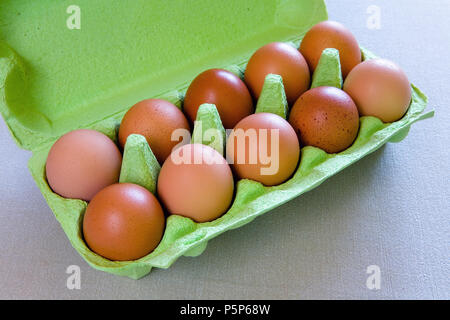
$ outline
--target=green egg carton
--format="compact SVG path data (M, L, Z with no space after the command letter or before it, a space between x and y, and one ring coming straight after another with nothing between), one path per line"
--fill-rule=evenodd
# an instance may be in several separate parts
M92 252L83 241L81 226L87 203L81 200L65 199L52 192L46 180L45 163L51 145L64 133L79 128L91 128L104 133L116 141L118 127L125 112L138 101L149 98L164 98L182 108L183 95L192 79L202 71L211 68L224 68L241 76L249 57L259 47L272 41L283 41L298 45L306 31L315 24L328 18L324 0L210 0L134 1L78 0L75 8L70 2L49 0L31 1L3 0L0 5L0 110L17 145L32 152L29 168L39 188L74 248L94 268L114 274L137 279L149 273L153 267L168 268L181 256L197 256L204 251L209 240L224 232L244 225L266 212L318 186L330 177L389 142L398 142L405 138L412 123L433 116L433 112L424 113L427 97L414 86L412 103L407 114L396 123L386 124L374 117L362 117L359 135L353 146L340 154L328 154L314 147L302 147L300 164L293 177L282 185L270 187L248 180L239 180L234 201L229 211L217 220L206 223L196 223L189 219L175 215L168 217L163 240L152 253L136 261L120 262L109 261ZM127 141L120 181L139 182L154 193L159 165L141 136L135 135ZM286 118L288 110L281 77L271 74L267 79L255 112L273 112ZM341 86L339 61L334 50L328 50L323 56L313 77L313 86L328 85ZM204 105L199 115L203 122L223 133L215 105ZM225 141L204 141L200 133L208 127L195 128L193 141L209 144L220 151ZM363 50L365 60L375 57L368 51Z

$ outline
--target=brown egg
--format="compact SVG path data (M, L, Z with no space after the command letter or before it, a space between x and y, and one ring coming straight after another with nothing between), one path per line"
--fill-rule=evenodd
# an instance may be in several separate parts
M249 88L255 99L259 98L265 79L268 74L276 74L282 77L285 88L287 99L289 104L293 104L302 93L309 89L310 83L310 74L307 63L301 53L290 45L284 43L276 42L265 45L256 51L250 59L246 68L245 75L245 81Z
M118 148L113 141L103 134L94 130L80 129L68 133L59 138L51 148L48 155L46 163L46 174L48 183L54 192L66 198L82 199L89 202L95 194L105 187L118 182L121 166L122 156Z
M281 184L291 177L297 166L300 154L300 146L295 132L288 122L279 116L271 113L256 113L244 119L238 123L229 136L227 144L227 159L233 163L233 169L240 178L245 179L249 179L260 182L267 186L272 186Z
M196 118L198 109L200 105L206 103L215 104L221 118L223 125L226 129L230 129L234 127L236 123L253 112L254 108L252 98L245 84L239 77L228 71L220 69L210 69L202 73L196 77L187 90L184 101L183 109L193 124Z
M145 137L159 163L162 164L172 151L172 150L180 141L172 141L172 133L177 129L181 129L190 130L189 124L186 118L180 109L168 101L157 99L149 99L136 103L124 116L119 129L119 141L122 148L124 147L127 137L132 134L139 134Z
M394 63L390 61L382 59L367 60L354 68L347 78L344 84L344 89L353 99L358 107L359 113L363 116L372 116L377 117L383 121L388 123L396 121L402 118L408 110L411 100L411 85L405 73Z
M99 192L88 205L83 220L83 232L85 241L92 251L110 260L119 261L135 260L145 256L154 250L162 238L165 226L165 218L161 207L156 197L143 187L134 184L122 183L112 185Z
M361 62L361 51L356 39L348 29L340 23L332 21L324 21L312 27L306 34L302 41L299 49L307 61L312 73L316 68L323 51L328 48L336 48L339 52L343 77L345 78L353 68Z
M228 164L221 154L212 148L201 144L189 144L175 150L167 159L161 169L157 185L157 191L158 195L165 207L170 213L187 217L199 222L205 222L214 220L224 214L230 206L233 198L234 186L234 182L231 170Z
M357 108L352 99L343 91L334 87L319 87L308 91L299 98L291 111L289 119L290 123L296 131L302 144L308 146L313 146L322 149L328 153L337 153L346 149L352 145L357 136L359 128L359 117Z

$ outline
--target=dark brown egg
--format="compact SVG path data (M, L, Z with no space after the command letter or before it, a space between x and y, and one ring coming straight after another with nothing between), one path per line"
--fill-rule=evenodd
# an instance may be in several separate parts
M233 128L237 122L251 114L254 110L252 98L244 82L234 74L228 71L220 69L210 69L197 76L188 88L184 101L183 109L191 121L195 121L199 106L205 103L215 104L218 111L224 127L227 129Z
M85 241L92 251L110 260L121 261L136 260L152 252L157 246L162 238L165 226L165 220L163 211L156 197L143 187L134 184L122 183L112 185L99 192L88 205L83 220L83 232Z
M356 138L359 128L359 116L357 108L350 96L343 91L334 87L319 87L308 91L299 98L291 111L289 119L290 123L296 131L301 141L302 145L318 147L329 153L338 153L350 147Z

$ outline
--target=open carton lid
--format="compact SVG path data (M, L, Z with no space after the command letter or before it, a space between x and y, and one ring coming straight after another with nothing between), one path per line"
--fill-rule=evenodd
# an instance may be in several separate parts
M89 127L102 120L124 112L140 100L163 95L170 91L186 88L196 75L208 68L229 66L233 64L243 66L256 49L269 42L298 40L314 24L327 19L327 11L323 0L262 0L254 1L236 0L218 1L204 0L188 1L184 0L162 1L130 1L113 4L106 0L78 0L77 4L80 14L80 29L70 29L67 24L74 12L69 10L66 2L44 0L26 3L7 2L0 5L0 110L16 142L21 148L36 150L52 142L63 133L82 127Z

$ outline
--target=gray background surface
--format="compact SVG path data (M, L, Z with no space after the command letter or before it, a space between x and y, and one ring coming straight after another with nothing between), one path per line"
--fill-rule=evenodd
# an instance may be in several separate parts
M400 144L390 144L329 180L318 188L257 219L249 225L226 233L210 242L206 251L197 258L181 258L168 270L154 269L150 275L138 281L103 273L90 268L71 246L40 193L27 169L28 152L18 149L10 136L4 122L0 120L0 298L62 298L77 299L81 298L220 299L358 299L383 299L450 298L450 221L449 162L450 114L449 84L450 80L450 0L328 0L329 17L344 23L353 31L361 44L383 57L396 61L404 68L410 79L430 97L429 108L436 109L436 117L413 126L410 135ZM378 265L381 270L381 289L373 291L366 288L366 270L369 265ZM81 269L81 290L67 290L66 267L77 264ZM369 4L381 7L381 30L370 30L366 25Z

